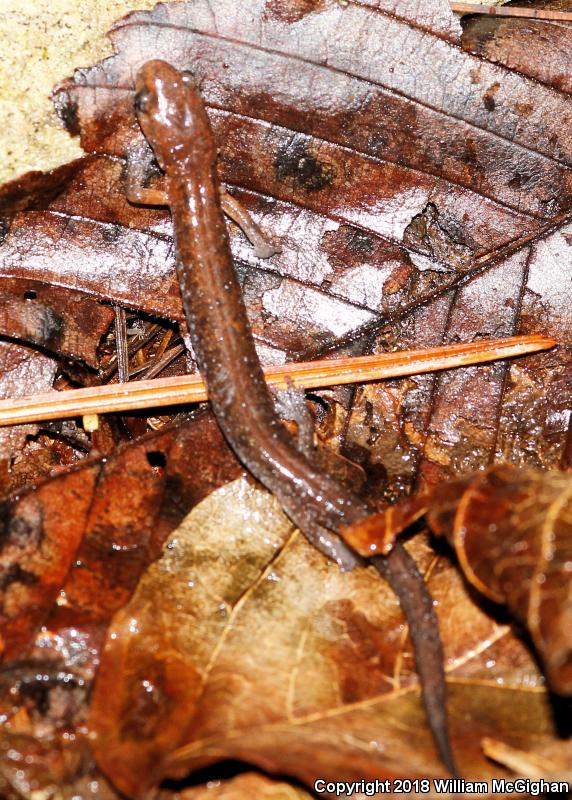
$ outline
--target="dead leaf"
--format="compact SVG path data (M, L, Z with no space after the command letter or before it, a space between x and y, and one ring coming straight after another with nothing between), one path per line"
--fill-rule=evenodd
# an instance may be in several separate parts
M0 611L0 631L4 661L18 660L30 651L36 634L42 624L53 632L75 626L84 635L93 636L96 648L110 618L127 600L137 584L138 576L158 554L165 537L194 504L215 487L239 474L241 470L227 449L213 420L208 416L148 437L117 451L112 457L92 460L21 494L3 506L2 593ZM213 460L213 448L219 455Z
M0 675L0 713L4 721L0 743L0 786L8 798L14 796L15 787L32 800L34 790L69 787L70 797L83 791L82 781L99 784L97 798L116 798L104 777L95 772L85 721L89 691L108 624L114 613L129 599L143 570L156 558L165 539L191 507L217 487L242 473L209 414L141 439L105 458L91 460L3 503L3 544L0 562L0 625L3 665Z
M536 754L519 750L496 740L485 737L482 742L483 750L488 757L509 768L515 773L525 775L532 779L541 779L548 775L564 774L566 770L566 762L556 763Z
M463 22L462 46L467 51L484 57L488 60L508 67L566 94L571 94L572 85L568 69L568 58L567 51L572 43L572 33L569 26L551 24L541 20L471 16ZM534 113L534 106L529 103L522 106L523 113ZM529 47L532 39L536 42L534 48ZM543 2L543 6L551 5Z
M0 341L0 398L7 398L12 397L17 398L30 394L48 391L52 387L57 367L57 362L48 356L24 346L6 341ZM12 427L0 430L0 467L4 480L10 467L11 460L23 447L27 436L33 435L38 429L36 425L12 426Z
M58 272L59 281L153 313L178 319L180 311L168 238L170 229L165 212L136 209L125 203L120 163L106 161L107 156L124 158L138 131L133 117L131 85L135 68L149 58L164 57L198 75L221 146L220 172L260 220L283 240L283 254L261 264L239 233L233 235L234 255L245 282L259 337L272 346L293 351L317 349L367 325L379 325L378 314L400 316L436 292L459 282L476 264L541 231L570 207L570 178L563 127L571 108L568 99L516 74L461 52L457 24L443 2L402 4L382 3L378 11L360 3L344 7L332 0L319 4L255 3L246 21L229 3L219 0L207 15L197 4L164 5L150 14L137 12L115 27L113 39L119 55L81 73L57 92L57 103L71 130L81 130L83 148L102 157L85 163L59 199L43 205L46 211L15 217L1 257L3 274L50 274L46 253L53 254L55 242L66 267ZM517 106L524 96L536 107L534 115L521 115ZM400 284L391 278L397 270L412 276ZM15 269L14 254L24 250L27 258ZM493 109L485 93L498 84ZM441 90L455 74L455 92Z
M0 303L0 334L34 345L63 357L80 360L92 367L98 366L97 350L101 339L113 320L113 310L94 301L85 295L40 282L3 279Z
M33 275L173 319L181 319L167 212L132 207L125 201L121 161L139 134L132 111L132 74L144 59L163 56L198 75L221 146L220 172L261 223L282 240L283 252L262 263L239 231L232 229L233 249L262 356L268 361L300 358L329 346L340 348L361 333L354 351L396 349L479 337L538 331L569 343L569 221L571 177L565 132L572 107L570 97L529 78L460 51L457 25L441 3L373 9L365 5L257 3L245 21L220 0L213 7L215 22L195 4L179 4L133 15L112 34L119 55L79 74L59 90L55 98L71 129L80 130L84 147L96 155L44 180L60 194L38 188L28 198L36 211L14 213L0 257L2 275ZM571 394L569 351L524 360L510 368L502 364L399 384L397 403L391 385L369 386L355 397L344 446L348 454L360 451L364 466L387 469L386 495L392 499L422 480L432 483L500 458L547 467L558 464ZM22 196L9 187L4 196L5 208ZM410 23L416 13L422 13L421 29ZM563 66L568 49L558 49Z

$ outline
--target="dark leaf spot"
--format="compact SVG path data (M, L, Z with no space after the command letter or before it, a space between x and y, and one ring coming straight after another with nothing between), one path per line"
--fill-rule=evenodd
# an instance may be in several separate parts
M67 91L62 91L54 93L53 100L56 111L67 131L73 136L80 135L80 127L78 113L78 105L72 93Z
M0 574L0 591L4 591L10 586L15 583L17 583L29 586L37 583L37 576L30 572L25 570L18 563L13 563Z
M496 94L500 89L500 85L497 81L486 90L483 96L483 102L487 111L491 112L495 110L496 104L494 98Z
M309 192L321 190L331 184L335 176L335 172L333 166L325 162L320 161L310 153L306 141L296 137L290 145L284 148L279 152L274 165L277 178L282 182L291 182L296 187Z
M288 23L293 23L298 21L310 13L321 10L325 4L325 0L267 0L264 15L267 18L273 18Z

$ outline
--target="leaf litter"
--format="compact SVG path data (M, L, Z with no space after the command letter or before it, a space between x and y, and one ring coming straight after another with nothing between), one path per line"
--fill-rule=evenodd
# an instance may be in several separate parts
M227 0L159 5L152 13L134 12L111 32L117 54L56 88L55 104L70 130L80 134L86 157L43 176L26 177L4 187L0 273L18 289L30 280L47 295L45 315L58 312L54 291L73 291L95 314L101 300L178 323L182 320L168 213L129 206L124 196L124 161L139 136L132 110L132 76L142 61L163 57L197 75L219 141L221 177L266 229L281 240L282 252L262 262L234 226L230 238L261 354L268 363L334 351L394 350L473 338L535 332L557 337L561 347L551 353L496 365L320 393L316 405L320 439L365 470L368 492L382 502L502 460L543 469L557 467L564 455L570 412L569 220L571 197L569 128L572 102L559 75L570 71L565 27L546 26L557 56L547 61L527 47L528 67L503 55L512 42L487 31L487 49L468 37L443 3L257 1L240 10ZM159 455L128 483L119 467L111 482L101 482L97 451L87 463L24 493L32 572L41 578L23 607L9 650L11 659L69 656L70 631L89 631L86 680L92 680L107 626L115 610L91 709L91 726L116 743L117 758L100 738L98 759L117 786L136 792L143 784L233 758L310 783L318 775L442 775L422 714L406 631L394 596L366 571L340 576L272 511L251 532L238 570L233 547L224 548L215 535L235 537L258 489L235 483L204 501L168 542L175 543L146 573L164 541L199 498L169 486L173 507L133 576L126 576L140 530L156 519L133 487L166 467ZM560 763L570 752L565 701L551 700L531 650L497 609L477 600L465 587L449 554L418 536L410 545L435 596L445 645L452 733L462 772L474 777L509 774L482 754L481 739L490 735L510 748ZM87 533L85 511L71 517L69 546L44 595L50 562L34 556L39 497L56 498L67 480L80 482L97 533ZM180 581L207 533L215 538L205 571L222 586L227 621L213 615L212 597ZM130 538L116 549L97 544L109 507ZM26 595L26 564L19 549L5 564L11 590ZM209 471L223 482L237 476L217 466L227 458L220 442L209 451ZM4 334L37 345L37 330L26 319ZM68 625L70 596L69 579L80 587L78 620ZM192 697L193 715L180 724L177 693ZM120 553L124 567L105 576L108 553ZM118 450L119 463L150 440L136 440ZM281 531L286 540L262 558L256 553ZM93 350L74 350L71 358L93 368ZM68 355L61 339L40 343L56 356ZM110 429L107 444L111 455L126 437ZM204 640L186 632L191 619L206 631ZM129 506L108 504L111 487ZM131 421L129 430L139 437L147 426ZM82 565L95 558L97 579ZM91 324L84 328L98 340L103 332ZM411 730L423 741L411 748ZM84 600L96 585L95 603ZM117 663L127 666L117 682Z

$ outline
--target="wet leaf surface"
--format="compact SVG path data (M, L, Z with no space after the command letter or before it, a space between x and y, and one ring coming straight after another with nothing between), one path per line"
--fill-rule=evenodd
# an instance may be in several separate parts
M463 21L462 45L465 50L517 71L559 91L569 94L572 87L568 71L566 51L571 40L572 32L569 25L557 26L540 20L524 19L501 19L473 16ZM530 48L531 38L535 38L535 48ZM541 5L549 7L551 3Z
M245 18L221 0L207 12L199 3L164 5L151 14L134 13L112 34L119 55L80 72L56 93L56 101L71 130L80 130L84 149L100 156L66 169L67 189L36 204L34 213L15 217L0 257L4 274L29 275L48 268L46 250L51 254L56 240L66 266L58 281L171 318L180 316L166 212L129 207L124 198L122 164L108 157L125 158L139 135L132 111L132 82L135 69L148 58L165 57L181 68L193 68L208 103L221 149L220 173L270 231L282 238L283 252L268 262L257 260L239 232L233 231L234 256L245 282L258 336L273 346L295 352L320 348L384 315L402 315L410 306L455 283L480 263L560 220L570 207L570 172L564 131L571 108L569 99L517 74L467 54L460 50L458 25L440 2L404 9L366 4L256 2ZM15 269L13 253L24 249L28 256ZM51 186L64 179L50 176Z
M139 575L158 554L165 537L194 504L214 488L239 474L241 469L226 447L212 417L205 416L118 450L109 458L93 459L4 503L3 512L2 589L0 627L3 654L6 660L20 659L28 653L41 625L55 632L61 627L75 626L88 636L92 628L101 635L114 612L124 604L137 584ZM219 457L211 462L213 449L219 453Z
M18 397L50 390L58 367L56 360L22 345L7 341L0 341L0 398ZM26 425L0 429L0 468L6 481L13 457L23 448L27 437L32 435L38 430L36 425Z
M535 332L556 337L560 348L540 357L313 394L318 437L337 453L323 468L346 468L379 505L501 460L544 469L567 463L572 384L570 295L572 176L569 27L534 24L534 47L518 26L493 28L472 21L462 29L444 0L254 0L245 8L227 0L160 5L152 13L136 12L114 28L115 57L79 71L55 92L56 105L69 130L80 134L86 157L46 174L33 173L0 189L1 333L50 353L8 344L6 382L19 357L35 367L27 392L51 385L57 366L79 382L109 380L118 331L107 333L115 303L129 309L130 368L140 376L176 339L182 318L168 211L131 206L125 199L126 159L142 140L132 111L134 72L147 59L162 58L197 75L217 137L221 178L283 249L269 260L258 259L240 231L230 223L232 250L261 354L266 362L300 358L323 351L397 350L469 339ZM209 494L242 473L208 416L141 438L149 427L161 428L167 418L128 415L102 422L83 453L48 447L43 434L25 445L29 465L12 485L30 485L5 502L1 623L6 666L0 769L6 796L29 797L56 784L66 796L116 798L115 789L95 770L86 733L87 697L107 637L90 714L97 756L109 779L134 796L159 780L234 759L301 780L443 776L426 724L403 617L394 596L369 569L342 576L293 531L269 496L242 482ZM570 761L569 705L550 696L530 645L464 583L451 552L419 536L411 545L437 604L445 647L453 744L464 776L485 778L541 761L555 778ZM189 788L183 797L305 796L301 791L246 774L225 785ZM81 458L86 461L32 487L52 469ZM27 435L13 428L6 458L11 458ZM194 366L182 355L168 368L177 373ZM494 741L495 761L486 757L483 741ZM151 167L147 182L160 185L162 179Z
M79 360L92 367L97 366L97 351L101 338L109 328L113 318L113 311L108 307L95 302L86 295L36 281L27 281L4 279L2 283L2 296L0 300L0 333L4 336L24 341L54 353L61 357Z

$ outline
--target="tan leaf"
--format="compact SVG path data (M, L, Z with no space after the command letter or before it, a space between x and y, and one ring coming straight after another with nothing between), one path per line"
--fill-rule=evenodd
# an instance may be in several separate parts
M312 786L315 779L346 780L403 777L445 776L426 725L401 613L394 596L370 569L344 574L314 550L290 525L270 496L241 480L219 490L199 505L166 543L163 557L148 569L130 603L117 614L111 626L96 683L91 712L97 758L106 773L121 790L134 797L166 775L181 776L219 760L236 759L257 765L267 771L292 775ZM563 758L572 745L558 739L541 677L527 650L507 627L496 623L470 600L455 569L417 541L414 549L436 601L446 649L451 735L462 774L484 779L501 773L482 755L481 737L494 735L524 750L529 742Z

